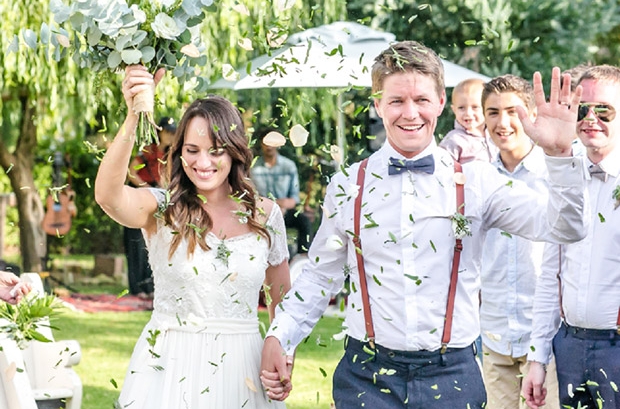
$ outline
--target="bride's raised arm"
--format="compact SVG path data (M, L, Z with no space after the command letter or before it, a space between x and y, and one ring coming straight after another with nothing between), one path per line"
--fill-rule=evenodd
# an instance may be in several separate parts
M154 76L147 71L145 67L138 65L126 67L125 76L122 85L122 90L127 106L127 115L117 134L107 150L100 165L95 182L95 199L104 211L113 219L122 225L133 228L145 228L150 231L154 226L156 221L152 216L157 209L157 202L155 198L147 189L131 187L125 184L128 168L135 143L136 133L139 117L134 113L133 104L134 96L147 87L154 87L161 79L166 72L161 68Z

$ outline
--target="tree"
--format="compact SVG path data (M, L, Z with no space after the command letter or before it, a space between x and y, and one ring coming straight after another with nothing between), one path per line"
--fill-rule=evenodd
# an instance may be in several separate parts
M123 105L119 90L119 76L97 74L81 69L65 50L54 46L57 27L49 10L49 2L34 0L19 2L0 0L0 14L3 24L0 34L0 87L2 98L0 104L0 162L16 195L18 206L21 255L24 271L42 271L41 257L46 254L47 241L57 244L71 240L81 252L92 252L119 248L114 246L118 226L101 212L92 197L92 184L98 161L106 145L106 138L114 134L123 115L119 107ZM310 5L300 2L292 9L280 11L269 1L248 2L250 9L243 10L242 3L232 0L217 1L217 11L206 15L203 31L209 61L199 75L213 79L220 75L222 61L237 65L255 56L241 49L237 42L243 38L251 38L257 55L267 50L267 30L294 32L300 29L344 18L345 4L337 0L323 0ZM45 197L51 184L51 152L57 149L71 151L74 167L73 182L80 199L78 216L73 223L74 229L64 238L47 237L40 226L44 213L41 197ZM184 104L196 96L191 89L183 88L168 77L158 89L156 115L179 116ZM286 98L281 98L280 108L271 106L272 94L268 91L245 98L266 122L275 112L292 122L291 114L297 118L313 111L300 105L290 110L285 107L289 103ZM51 53L62 53L59 59Z
M29 48L19 46L23 42L36 43L38 39L49 42L54 33L46 29L52 24L47 1L30 0L19 2L0 0L1 18L4 26L0 33L0 44L4 45L0 53L0 88L2 97L0 101L0 164L7 175L16 198L19 217L20 246L23 269L27 271L42 271L42 257L46 255L47 238L41 226L44 213L41 199L51 184L49 178L35 179L35 169L49 168L50 161L47 157L42 162L37 159L42 152L41 146L55 146L59 148L65 139L83 135L88 120L93 121L96 106L95 99L106 104L112 95L103 88L95 89L96 84L101 85L102 81L95 81L91 73L80 71L71 59L63 59L56 64L44 47Z
M392 32L401 40L410 39L421 41L449 60L480 71L487 75L492 76L508 73L530 78L535 71L548 72L555 65L565 69L587 61L598 62L598 49L593 46L598 38L620 24L619 6L617 0L579 0L573 1L533 0L452 0L430 3L411 0L396 1L392 0L353 0L348 4L351 17L371 15L370 24Z

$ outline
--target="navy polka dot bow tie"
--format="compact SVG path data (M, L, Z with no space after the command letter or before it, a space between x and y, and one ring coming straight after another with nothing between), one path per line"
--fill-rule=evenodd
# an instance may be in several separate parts
M389 167L388 171L389 175L393 175L402 173L406 171L415 171L424 172L430 174L434 174L435 166L433 155L429 155L417 160L406 160L395 158L389 158Z

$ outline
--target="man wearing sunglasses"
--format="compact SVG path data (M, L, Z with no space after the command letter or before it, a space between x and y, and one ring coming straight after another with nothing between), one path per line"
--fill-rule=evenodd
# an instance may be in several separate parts
M590 67L580 78L583 93L578 111L577 134L585 149L584 165L587 179L591 221L586 237L577 243L562 245L546 245L545 259L535 294L532 344L528 358L531 362L531 368L523 384L522 392L529 407L537 408L544 404L546 393L544 385L546 367L552 352L555 354L559 387L560 404L562 408L620 408L620 227L620 143L620 120L616 118L616 107L620 107L620 68L606 65Z

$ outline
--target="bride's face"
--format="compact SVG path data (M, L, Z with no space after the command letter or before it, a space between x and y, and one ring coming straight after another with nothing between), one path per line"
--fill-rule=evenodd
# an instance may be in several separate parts
M182 149L182 159L183 168L187 176L194 184L198 192L202 192L207 193L222 189L228 194L230 188L228 182L228 176L230 172L232 164L232 158L224 148L220 147L214 147L211 141L210 128L208 121L201 117L194 117L188 125Z

